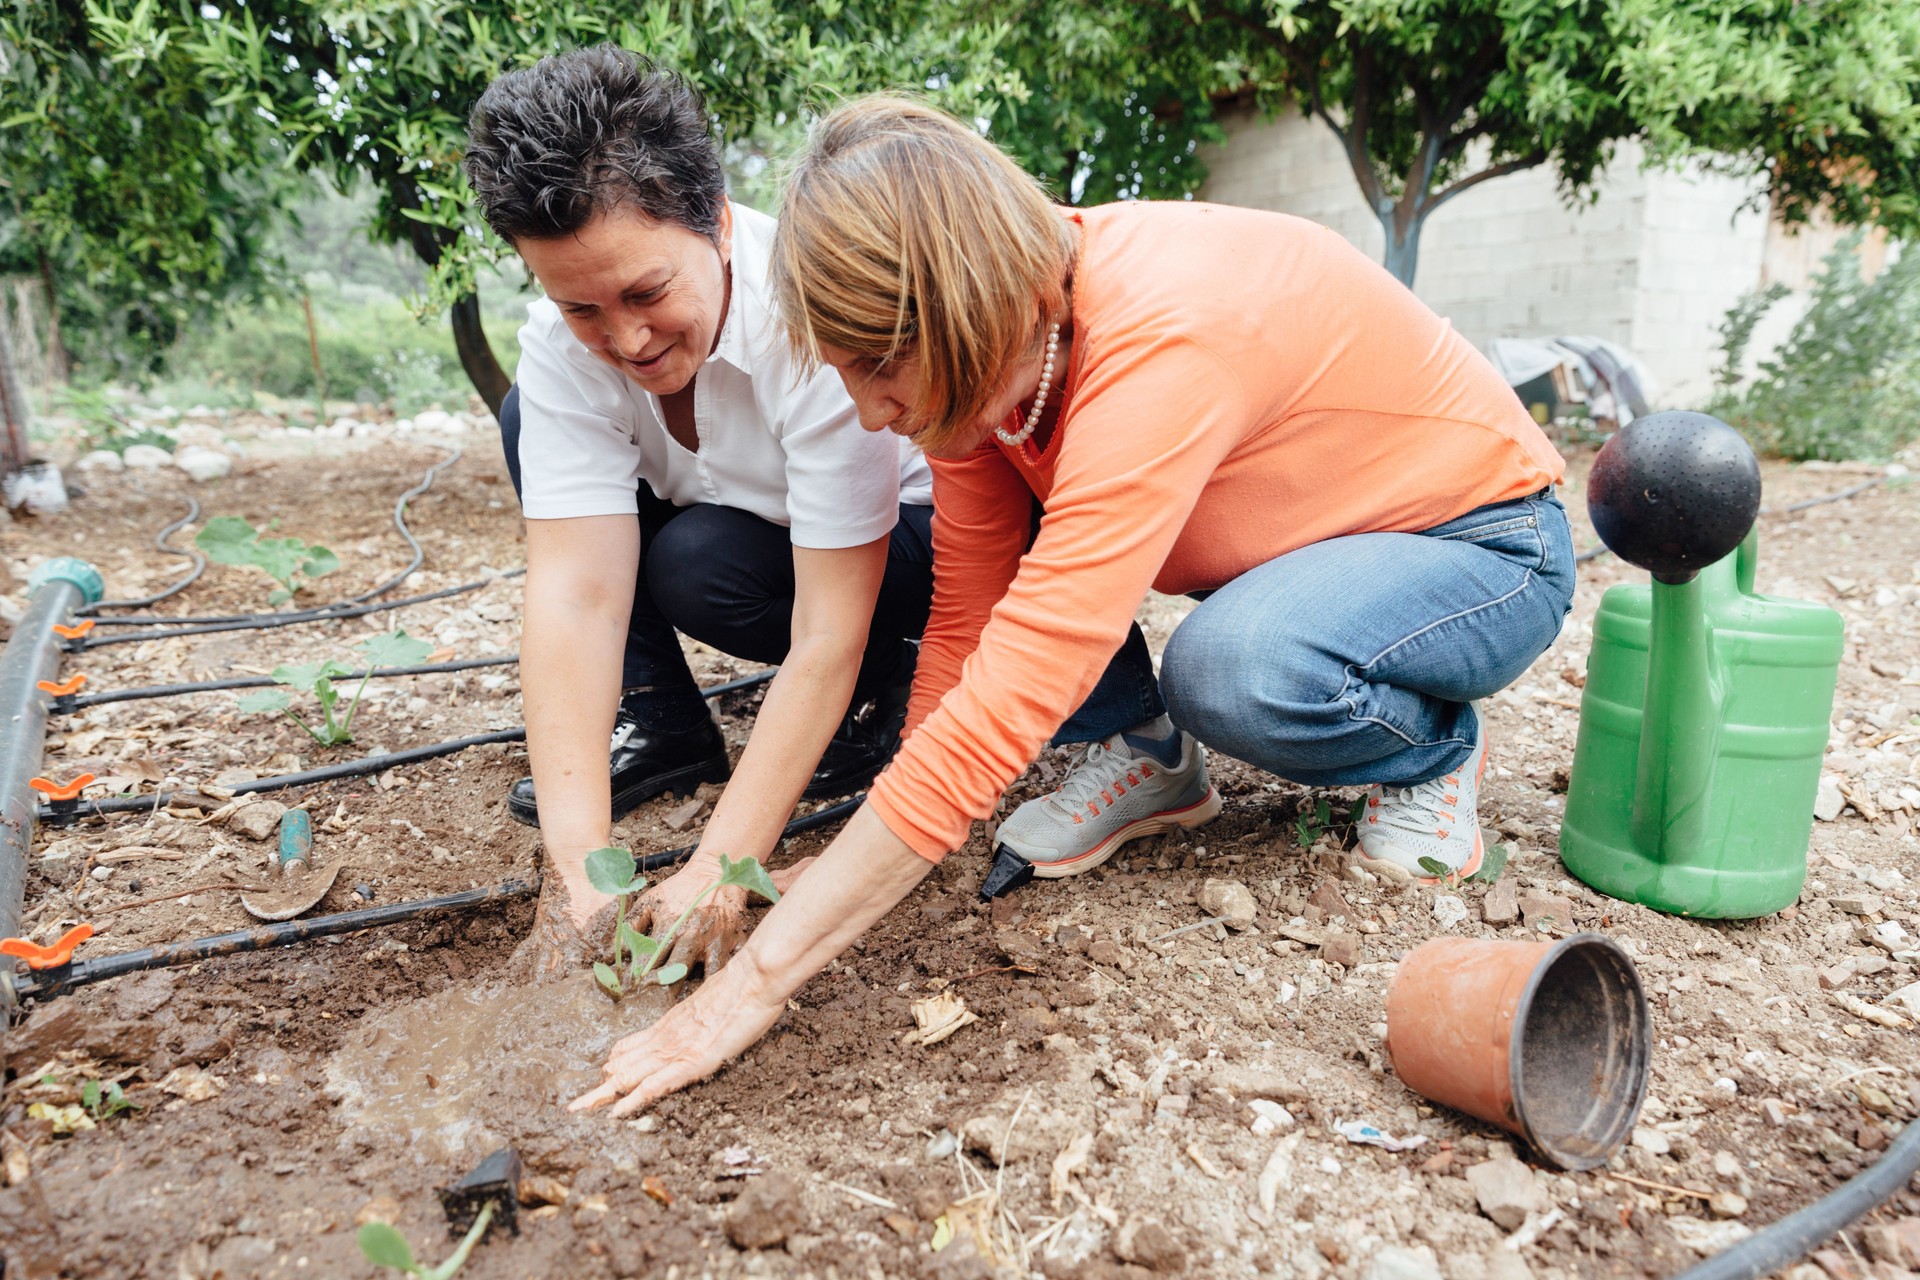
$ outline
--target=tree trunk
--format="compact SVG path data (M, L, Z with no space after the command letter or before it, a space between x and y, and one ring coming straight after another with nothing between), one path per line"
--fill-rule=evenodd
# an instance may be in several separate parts
M61 335L59 299L51 263L43 252L39 261L48 312L48 335L46 353L47 381L52 385L64 384L70 376L70 360Z
M457 351L470 381L497 419L511 382L495 356L482 326L478 295L469 293L456 301L450 311L450 320Z
M1386 244L1383 261L1390 274L1412 290L1417 272L1420 236L1424 222L1424 214L1414 215L1403 228L1393 210L1389 210L1381 215Z
M28 461L28 408L16 370L8 331L10 326L0 321L0 476L10 477L21 471Z

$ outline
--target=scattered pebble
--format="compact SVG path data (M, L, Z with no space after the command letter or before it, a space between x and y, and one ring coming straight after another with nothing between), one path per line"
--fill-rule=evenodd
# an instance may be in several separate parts
M1207 916L1217 917L1234 930L1244 930L1254 923L1258 910L1252 893L1244 883L1233 880L1206 879L1196 898L1197 905Z
M1469 913L1465 902L1457 896L1445 893L1436 895L1432 907L1432 914L1441 930L1450 930L1466 922Z
M1481 1212L1505 1231L1516 1230L1530 1214L1547 1208L1547 1197L1533 1171L1516 1159L1501 1157L1466 1168L1465 1177L1473 1190Z

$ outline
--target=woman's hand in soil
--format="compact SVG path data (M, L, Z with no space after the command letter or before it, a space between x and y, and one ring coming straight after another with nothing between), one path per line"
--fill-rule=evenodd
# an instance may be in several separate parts
M698 966L708 975L716 974L745 942L748 932L747 914L748 894L742 887L720 887L696 907L695 902L719 877L718 866L696 862L644 892L634 903L628 922L636 930L665 943L667 931L691 908L658 968L681 962L690 970Z
M575 1112L614 1103L614 1116L626 1116L710 1074L755 1043L778 1020L789 996L905 896L934 866L897 838L869 808L861 808L813 867L801 876L799 863L780 874L790 888L733 961L657 1022L617 1044L606 1068L606 1081L569 1104Z

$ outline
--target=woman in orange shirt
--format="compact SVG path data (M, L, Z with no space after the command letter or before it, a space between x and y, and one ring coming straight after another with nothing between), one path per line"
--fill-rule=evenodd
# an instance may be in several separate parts
M1388 274L1324 227L1282 215L1194 203L1133 203L1063 212L996 147L948 116L913 101L880 97L844 105L818 124L787 191L775 247L774 286L797 349L838 369L868 429L906 434L933 460L936 584L902 749L851 823L765 920L736 959L663 1020L617 1047L604 1085L573 1104L632 1110L711 1071L766 1031L790 993L896 903L994 804L1050 736L1093 742L1060 790L1022 806L1001 828L1004 860L1025 874L1064 876L1100 863L1130 837L1204 821L1218 811L1202 744L1310 786L1370 786L1357 857L1380 875L1419 879L1435 864L1470 873L1482 856L1475 803L1487 740L1476 701L1511 682L1552 642L1570 605L1574 572L1556 452L1488 362ZM1157 682L1132 620L1149 587L1203 599L1168 641Z

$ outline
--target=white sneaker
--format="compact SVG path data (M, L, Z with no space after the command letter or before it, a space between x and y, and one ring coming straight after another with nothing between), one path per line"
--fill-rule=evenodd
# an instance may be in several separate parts
M1476 739L1471 756L1454 772L1405 788L1375 786L1369 789L1359 830L1358 862L1366 869L1396 882L1438 883L1441 877L1422 861L1448 868L1449 882L1478 872L1485 852L1477 815L1477 791L1484 771L1487 747L1483 713L1478 703L1473 703Z
M1207 777L1204 748L1190 735L1180 732L1180 761L1170 769L1151 755L1138 755L1120 734L1090 745L1058 790L1022 804L998 829L996 844L1032 864L1035 877L1060 878L1084 872L1103 863L1124 843L1141 837L1204 824L1219 814L1223 804Z

